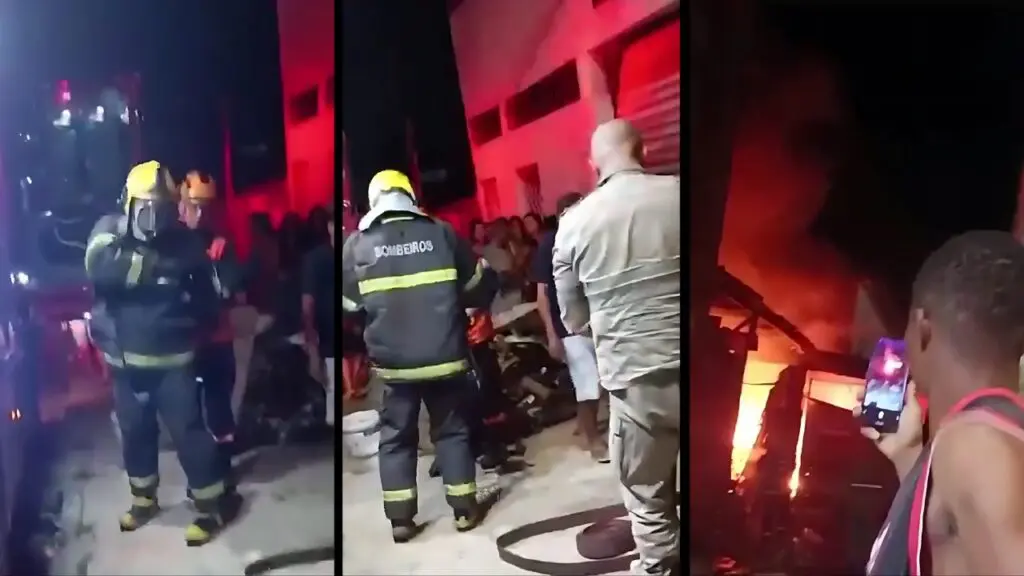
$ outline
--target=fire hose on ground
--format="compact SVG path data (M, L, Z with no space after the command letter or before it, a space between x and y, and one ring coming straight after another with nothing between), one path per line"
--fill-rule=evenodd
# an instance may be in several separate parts
M330 544L301 549L294 549L261 558L247 565L243 572L244 576L256 576L293 566L306 565L335 560L335 544Z
M638 553L631 552L633 539L629 522L623 518L628 513L622 503L568 514L531 523L510 530L498 536L496 545L499 557L503 562L530 572L552 576L596 576L628 571L632 562L638 559ZM579 562L558 562L526 558L508 549L530 538L586 525L576 536L577 552L587 560ZM676 492L676 501L681 502L681 494Z

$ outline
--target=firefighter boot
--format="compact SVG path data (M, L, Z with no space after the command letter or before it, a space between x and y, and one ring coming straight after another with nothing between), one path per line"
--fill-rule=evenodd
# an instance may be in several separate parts
M472 530L481 524L489 511L497 501L500 496L501 490L499 486L496 485L483 490L479 490L476 494L475 501L468 509L462 509L456 508L454 511L454 524L457 531L464 532Z
M241 497L235 491L225 491L211 498L194 497L194 505L197 512L197 517L185 530L185 540L188 547L196 547L204 545L211 541L223 528L237 517L241 507Z
M404 543L412 540L423 528L410 520L392 520L392 535L394 543Z
M130 532L142 527L154 518L159 511L157 500L157 482L154 478L147 482L140 482L135 479L130 479L132 499L131 507L118 519L121 532Z

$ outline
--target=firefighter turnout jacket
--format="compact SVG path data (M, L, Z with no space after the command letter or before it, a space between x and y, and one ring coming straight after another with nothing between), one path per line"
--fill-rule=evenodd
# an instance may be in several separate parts
M145 243L125 234L124 215L109 215L100 219L89 236L85 260L86 273L94 288L95 302L89 325L91 337L109 364L116 367L167 368L181 366L191 362L200 336L211 332L216 326L220 304L219 289L215 284L212 264L200 237L183 225L173 228Z
M342 251L342 303L344 313L364 312L365 316L364 337L368 356L378 377L391 382L412 382L447 378L470 370L465 308L488 307L496 292L497 278L484 261L478 259L469 245L458 238L450 226L422 215L402 212L390 212L382 215L364 230L353 231L344 243Z

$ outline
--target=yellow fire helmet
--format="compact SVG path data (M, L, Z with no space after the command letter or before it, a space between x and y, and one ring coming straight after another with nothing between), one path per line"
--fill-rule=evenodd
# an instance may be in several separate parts
M181 193L183 198L195 202L210 202L216 199L217 195L216 184L213 178L207 174L196 170L192 170L186 175L181 185Z
M415 203L417 199L410 180L405 174L396 170L389 169L377 173L370 181L368 192L368 203L371 208L376 205L380 197L386 193L395 192L401 192L407 195Z
M176 203L178 199L178 193L172 177L168 169L157 161L148 161L132 167L127 176L122 194L122 199L126 213L130 212L130 208L133 201L140 201L155 202L164 201Z

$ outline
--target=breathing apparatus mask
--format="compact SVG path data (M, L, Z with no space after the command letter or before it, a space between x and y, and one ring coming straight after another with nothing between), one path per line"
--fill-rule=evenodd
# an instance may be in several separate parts
M129 227L138 239L145 241L150 241L173 226L178 221L177 207L175 203L157 200L130 200Z
M123 192L123 201L127 217L127 231L129 235L143 242L149 242L176 225L178 221L178 195L169 171L156 161L150 161L136 166L129 172Z

